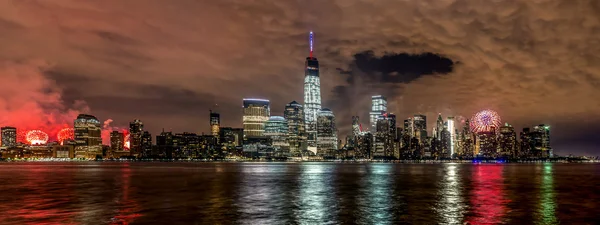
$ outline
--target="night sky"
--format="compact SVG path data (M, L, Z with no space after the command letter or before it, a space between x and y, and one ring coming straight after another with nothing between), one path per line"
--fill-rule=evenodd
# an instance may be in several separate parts
M496 111L519 131L523 127L544 123L552 126L552 146L558 154L585 154L600 155L600 13L600 1L588 0L346 0L332 1L310 0L175 0L105 0L101 1L57 0L50 1L0 0L0 126L11 125L30 129L69 122L80 112L91 113L103 121L112 119L112 127L124 127L135 118L141 119L154 136L163 128L177 132L209 132L208 121L209 108L220 112L223 126L241 127L242 97L270 98L272 115L281 115L285 104L294 100L303 102L304 61L308 54L308 31L315 31L315 56L320 60L323 107L331 108L335 114L341 139L349 133L352 115L359 115L363 124L367 125L371 95L381 94L388 97L389 110L402 119L414 114L427 114L430 132L437 115L470 117L477 111L488 108Z

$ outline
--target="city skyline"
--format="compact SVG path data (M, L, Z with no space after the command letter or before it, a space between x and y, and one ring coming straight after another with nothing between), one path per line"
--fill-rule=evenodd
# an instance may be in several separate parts
M513 4L497 2L494 7L515 13L509 15L496 11L490 12L486 3L471 2L470 13L460 12L461 4L438 5L413 2L365 3L373 8L357 14L360 5L337 5L332 2L307 4L283 0L280 5L261 4L260 8L277 10L261 11L255 18L246 16L260 11L251 3L172 3L173 11L163 12L159 2L144 2L144 7L119 3L106 5L90 2L71 4L67 1L37 2L8 1L0 3L0 31L9 35L2 37L5 51L0 52L0 72L6 77L0 87L3 92L0 125L41 129L51 120L71 122L80 112L95 115L102 122L113 119L113 126L127 129L132 119L140 119L154 136L163 129L209 134L208 109L219 113L223 127L240 127L242 115L239 102L243 97L269 98L273 115L282 116L285 105L294 100L303 104L303 62L307 55L306 33L312 29L317 35L315 51L320 63L322 106L334 111L340 138L351 132L352 116L358 116L366 129L372 96L380 94L388 98L388 111L396 114L399 120L421 113L428 118L428 128L433 127L437 115L469 117L482 109L493 109L518 130L540 124L551 124L553 146L559 154L575 154L598 155L598 134L592 128L600 124L600 106L595 98L600 94L595 86L600 78L596 45L582 46L599 40L592 30L577 25L586 18L594 18L597 3L550 4L543 7L529 1L518 1ZM389 12L389 8L401 9L401 13ZM369 23L377 16L384 21ZM551 25L539 27L538 20ZM573 15L564 21L559 15ZM564 27L568 30L555 30L550 27ZM353 25L341 23L351 19ZM579 39L570 38L572 34L578 34ZM272 24L269 18L279 18Z

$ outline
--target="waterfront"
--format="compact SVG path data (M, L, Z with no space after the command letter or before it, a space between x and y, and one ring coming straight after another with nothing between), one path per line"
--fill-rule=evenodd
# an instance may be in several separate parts
M313 162L263 163L249 162L243 163L127 162L14 162L0 164L0 209L3 213L0 224L56 223L83 224L295 224L337 224L341 223L378 224L498 224L596 224L600 213L600 194L596 191L600 186L600 164L562 164L558 163L520 164L414 164Z

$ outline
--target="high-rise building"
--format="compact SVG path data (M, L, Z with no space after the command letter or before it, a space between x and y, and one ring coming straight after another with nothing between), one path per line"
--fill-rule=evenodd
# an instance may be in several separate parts
M396 135L396 126L395 128L396 118L394 114L385 114L380 116L377 121L376 131L374 136L375 140L374 139L373 157L393 157L395 152L395 147L394 142Z
M152 155L152 148L153 144L152 142L152 138L151 134L147 131L144 131L141 137L141 151L142 155L147 157L148 156Z
M535 126L533 127L532 140L533 144L534 156L547 158L545 157L553 157L553 154L552 149L550 145L550 126L543 124L539 124L541 125Z
M13 127L2 127L1 129L0 127L1 133L1 146L4 147L12 147L16 146L17 142L17 129Z
M440 140L441 140L441 132L442 132L444 128L444 123L441 114L439 114L436 123L436 134L434 134L437 139Z
M478 132L476 135L476 140L475 149L476 156L485 157L496 157L497 155L497 150L496 133L495 129L490 130L492 131L486 131Z
M383 96L379 95L375 95L377 96L372 96L372 106L369 115L371 131L374 132L376 131L377 121L377 119L387 111L387 98Z
M210 117L210 126L211 134L216 137L218 138L218 137L220 133L219 131L220 127L220 114L211 110L209 111Z
M271 116L267 122L266 122L264 135L270 138L274 151L277 156L290 156L289 147L290 145L288 141L288 133L289 131L288 124L284 117L278 116Z
M228 153L232 155L238 152L235 152L238 146L242 146L243 144L243 129L241 128L221 127L220 129L220 133L219 137L220 143L223 149L224 150L228 151Z
M251 138L260 137L264 137L265 124L268 120L270 116L270 104L269 100L263 99L255 99L250 98L246 99L243 99L243 122L244 140Z
M456 133L455 122L454 117L448 117L447 120L447 124L448 130L450 133L450 145L449 147L450 153L449 157L453 158L455 154L456 142Z
M513 127L507 123L505 123L505 125L500 127L498 136L497 140L498 144L498 152L503 156L517 157L517 139L515 131Z
M110 135L110 146L112 151L123 151L124 149L125 137L123 133L118 131L112 131Z
M142 141L143 127L143 123L138 119L136 119L132 122L130 122L129 131L130 139L129 137L130 147L130 152L132 156L141 156L142 151L142 147L141 145Z
M360 123L359 118L358 116L352 116L352 135L355 137L359 135L362 131Z
M174 136L172 132L166 132L165 133L164 128L160 135L156 136L156 143L158 151L158 152L151 154L153 155L157 155L162 156L168 158L172 158L174 157L175 143Z
M317 154L321 156L328 157L334 157L337 150L337 145L338 141L337 136L337 129L335 123L335 119L334 115L332 111L326 108L320 110L317 119Z
M321 108L321 93L320 86L319 63L317 58L313 57L313 32L311 31L309 35L310 49L310 56L306 58L305 67L304 92L304 104L305 122L307 137L307 142L309 150L316 151L317 127L317 119L318 113Z
M101 124L99 120L95 117L91 115L81 114L74 120L74 127L75 145L76 143L75 152L75 158L94 158L102 156L102 145L101 128Z
M414 115L413 120L412 118L413 124L412 122L413 128L414 136L418 139L420 144L424 144L426 140L427 136L427 123L426 116L424 115Z
M290 150L291 156L297 156L301 154L306 148L306 136L304 118L305 120L303 106L295 101L293 101L285 106L284 117L287 122L288 126L288 139Z
M414 134L413 119L411 118L407 118L409 119L404 120L404 135L406 135L412 138L412 137L416 136Z
M523 128L523 129L520 133L520 145L519 154L518 152L519 157L531 157L532 155L533 147L532 134L530 128Z

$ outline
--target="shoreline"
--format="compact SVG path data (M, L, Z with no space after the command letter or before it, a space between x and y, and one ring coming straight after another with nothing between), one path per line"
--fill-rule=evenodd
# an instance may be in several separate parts
M379 163L402 164L485 164L521 164L544 163L600 163L600 160L582 159L576 159L570 158L566 159L536 160L538 159L526 160L511 160L499 159L481 160L477 159L467 160L388 160L317 160L313 159L309 160L290 160L240 159L213 160L201 159L115 159L97 160L75 159L46 159L0 159L0 163L23 162L46 162L50 163L57 162L80 162L85 163L92 162L97 163L108 162L127 163L131 162L136 163L174 163L178 162L197 163L319 163L347 163L351 164L356 163Z

